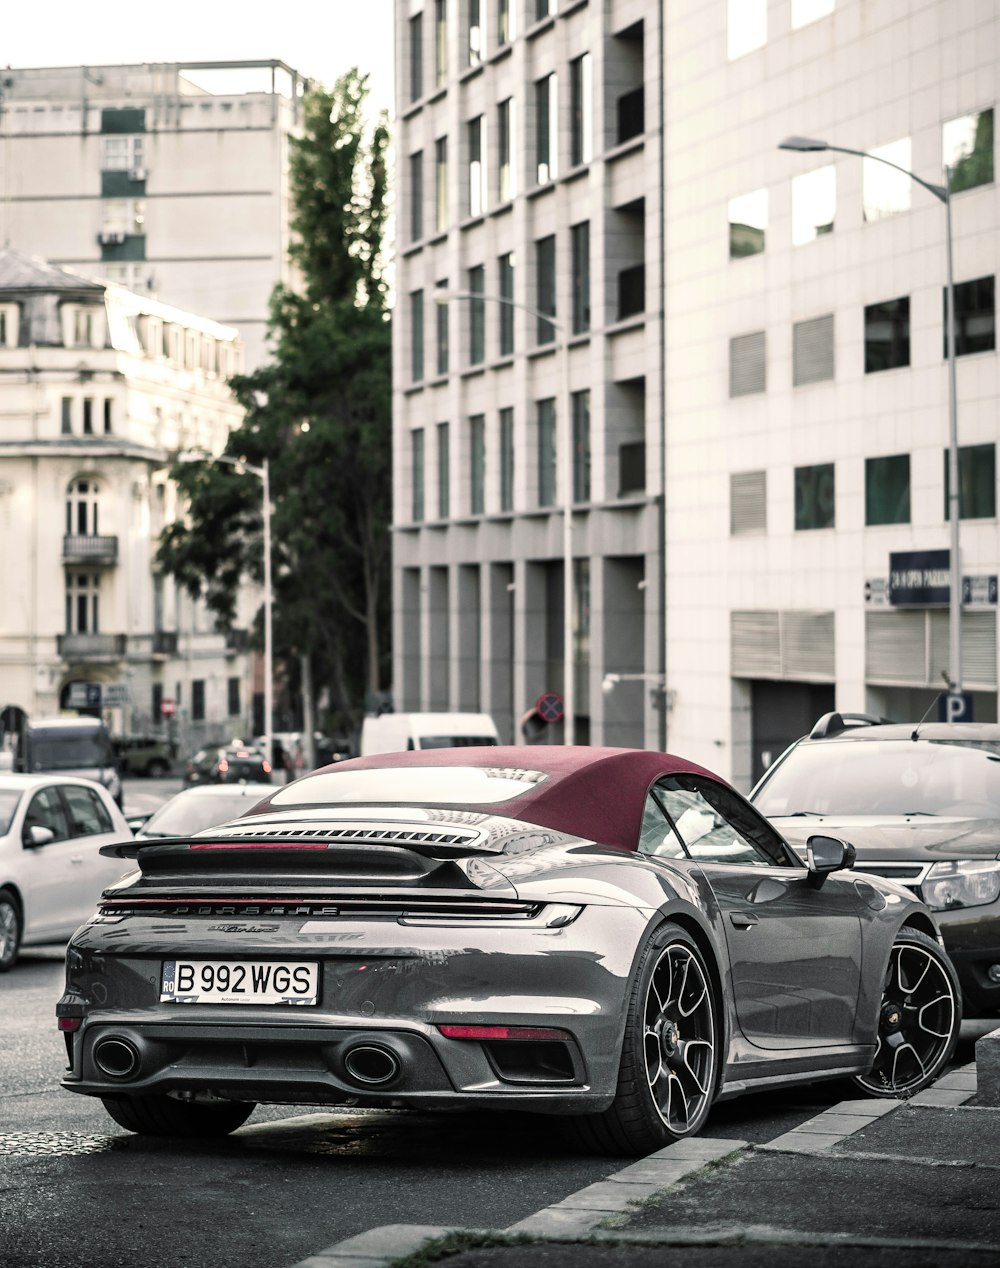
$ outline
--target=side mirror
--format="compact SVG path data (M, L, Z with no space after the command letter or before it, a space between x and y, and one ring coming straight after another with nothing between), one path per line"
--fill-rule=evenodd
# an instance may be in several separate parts
M834 837L816 834L809 837L806 844L807 866L810 884L818 890L831 872L853 868L856 857L855 848L850 844Z
M36 825L28 828L24 834L23 838L23 842L26 848L33 848L46 845L55 840L55 834L52 829Z

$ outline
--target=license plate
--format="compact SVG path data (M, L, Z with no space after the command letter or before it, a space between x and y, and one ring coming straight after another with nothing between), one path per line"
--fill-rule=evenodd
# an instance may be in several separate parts
M251 962L174 960L163 962L160 1002L194 1004L316 1005L318 997L318 964L308 962Z

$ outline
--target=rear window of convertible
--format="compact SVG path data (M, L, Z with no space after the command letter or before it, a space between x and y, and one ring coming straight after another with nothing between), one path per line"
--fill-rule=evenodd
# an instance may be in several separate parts
M271 805L277 807L348 804L471 805L493 805L517 798L544 781L547 777L539 771L470 767L402 767L321 773L301 780L278 791L271 799Z

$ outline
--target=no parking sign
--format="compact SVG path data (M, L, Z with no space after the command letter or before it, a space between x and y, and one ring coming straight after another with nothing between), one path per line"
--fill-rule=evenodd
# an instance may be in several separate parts
M563 699L559 694L552 692L542 693L536 702L535 708L540 717L547 723L553 723L561 721L564 715Z

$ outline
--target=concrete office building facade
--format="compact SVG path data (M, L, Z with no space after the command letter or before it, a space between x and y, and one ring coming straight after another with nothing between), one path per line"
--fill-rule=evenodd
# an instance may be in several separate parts
M0 69L0 241L87 276L99 276L191 312L208 313L239 330L250 369L264 359L269 296L277 282L292 282L287 253L289 229L288 141L299 131L306 80L281 61Z
M717 0L701 3L408 0L397 4L397 315L395 325L395 692L406 708L486 708L514 739L538 692L563 690L563 560L571 554L577 740L668 746L748 787L786 743L831 708L919 719L945 684L949 666L947 467L949 400L945 310L946 206L904 172L939 185L951 171L960 534L962 684L980 721L997 719L997 368L994 314L999 221L993 137L1000 27L994 7L932 1L904 6L855 0ZM875 156L778 150L794 134ZM568 458L573 509L571 547L561 535ZM560 453L560 405L571 423Z

